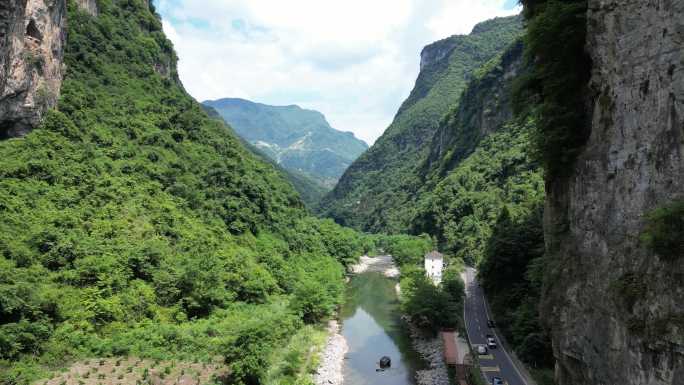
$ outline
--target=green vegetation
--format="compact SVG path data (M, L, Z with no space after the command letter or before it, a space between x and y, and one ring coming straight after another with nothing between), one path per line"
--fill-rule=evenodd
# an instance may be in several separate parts
M316 356L319 352L316 347L324 345L328 335L325 329L307 325L293 336L287 345L274 351L273 355L268 360L272 365L269 367L262 383L266 385L308 385L312 383L309 374L315 371L319 363Z
M205 101L204 105L212 107L236 130L237 134L256 147L288 171L306 176L328 192L351 163L368 148L366 143L354 137L352 133L338 131L332 128L321 113L296 106L271 106L240 99L221 99L214 101Z
M324 195L330 191L327 187L323 186L313 178L301 172L287 169L279 167L287 177L299 194L302 200L310 210L314 210Z
M675 260L684 256L684 199L677 199L672 202L656 209L647 215L647 224L641 238L644 243L657 254L666 260Z
M400 284L401 288L401 310L413 320L417 326L435 332L443 328L457 328L463 325L460 316L463 312L464 284L461 279L460 275L464 267L460 259L448 258L441 285L436 285L426 277L423 264L425 254L435 249L435 242L429 237L425 235L418 236L400 235L378 235L374 241L375 247L393 256L394 262L398 264L401 274Z
M537 368L530 368L529 370L531 375L534 379L538 385L556 385L554 372L554 368L545 368L541 369Z
M436 285L427 277L423 267L401 265L401 298L402 312L410 317L416 325L424 329L436 332L442 329L454 329L463 327L462 316L463 310L464 284L460 276L464 266L455 262L453 266L447 267L443 274L443 279L440 285Z
M610 285L610 289L616 296L626 312L627 313L632 313L634 306L638 300L643 299L647 292L646 282L636 273L629 272L624 274Z
M485 250L485 258L480 266L479 276L490 303L497 324L521 360L535 368L552 368L554 361L549 337L541 326L538 309L546 264L542 220L543 212L541 202L527 211L514 216L505 206L501 211Z
M400 108L392 124L371 148L352 164L333 191L324 198L319 209L320 214L334 219L339 223L367 231L395 234L408 231L411 226L415 202L424 183L422 166L428 157L434 144L433 139L440 126L440 122L448 112L457 107L464 90L477 69L502 53L508 46L520 36L522 27L520 17L510 17L490 20L480 24L468 36L454 36L427 46L423 52L423 65L414 89L409 97Z
M24 138L0 142L0 305L0 383L23 384L48 375L47 371L86 357L135 356L165 360L208 361L219 355L226 363L236 384L256 383L281 374L289 379L301 364L294 361L286 371L274 372L272 359L282 359L276 352L300 339L316 338L304 324L314 324L329 315L342 295L343 266L362 253L365 243L356 232L308 216L296 192L278 170L246 150L233 132L209 115L183 91L176 77L174 49L161 31L161 23L142 0L99 0L99 17L91 17L69 2L69 27L65 60L67 70L58 110L49 112L42 126Z
M525 126L515 123L510 123L481 141L472 154L467 157L433 187L426 188L419 201L418 208L419 213L413 224L414 230L433 234L437 237L442 249L469 263L474 264L483 260L485 247L492 234L492 229L502 208L506 205L516 213L528 210L529 202L539 201L544 195L544 186L541 171L528 152L530 132L535 125L529 120Z
M384 235L376 236L374 242L375 248L380 249L385 253L392 256L395 262L400 266L421 266L425 254L435 248L434 241L428 236L424 234L419 237L407 235L392 235L388 236Z
M514 104L518 113L526 116L531 113L537 119L537 127L534 137L534 145L535 151L550 177L563 174L572 164L579 151L588 138L589 134L585 104L588 82L590 77L591 61L585 50L587 22L586 18L587 0L522 0L527 27L525 42L527 59L532 65L529 73L519 78L514 98Z

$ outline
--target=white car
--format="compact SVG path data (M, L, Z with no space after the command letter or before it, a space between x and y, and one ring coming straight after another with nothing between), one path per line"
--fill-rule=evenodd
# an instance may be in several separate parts
M477 348L477 353L480 355L486 355L488 352L487 347L483 345L478 345Z
M495 341L493 337L488 337L487 340L487 345L489 349L496 349L497 347L496 341Z

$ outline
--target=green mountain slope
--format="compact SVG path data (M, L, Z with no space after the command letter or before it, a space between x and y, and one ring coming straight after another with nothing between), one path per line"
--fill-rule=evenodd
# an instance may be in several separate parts
M286 169L295 172L304 174L318 181L323 187L332 188L338 179L352 162L369 147L364 142L355 138L352 133L338 131L332 128L320 112L303 109L297 106L272 106L256 103L241 99L221 99L214 101L205 101L204 104L213 107L236 131L241 137L257 147Z
M299 194L302 200L309 209L315 208L320 200L330 190L320 184L320 182L300 171L289 169L289 170L277 164L277 162L258 147L248 142L244 139L240 138L243 145L254 154L262 159L263 161L271 164L283 174L290 182L295 189ZM225 123L225 121L222 117L213 107L203 104L202 107L209 116ZM232 129L229 125L227 129Z
M517 40L501 55L493 59L477 70L465 91L459 105L442 121L432 142L431 151L426 160L417 170L422 184L417 193L410 230L415 233L427 233L436 237L445 251L472 262L481 262L495 221L505 205L514 217L523 215L542 201L544 186L540 167L530 151L530 143L535 124L533 120L514 119L511 104L511 97L514 80L523 73L523 43Z
M421 54L421 70L412 93L399 110L392 124L371 148L354 162L345 173L334 190L323 199L319 209L320 215L332 217L340 223L360 229L374 231L397 232L405 231L411 227L411 219L415 214L415 202L422 183L420 168L430 155L432 140L443 117L457 105L465 88L477 69L500 54L520 35L522 26L520 16L494 19L477 25L470 35L450 37L426 47Z
M331 222L309 217L297 193L278 170L249 151L225 124L212 118L185 92L177 79L174 50L162 32L159 18L143 0L99 0L99 16L89 16L69 1L68 15L69 27L65 57L66 74L58 109L49 112L42 125L24 138L0 141L0 297L0 383L26 383L75 359L127 355L157 359L206 360L219 356L228 366L234 383L254 383L265 376L273 358L287 356L290 337L305 338L303 323L314 323L332 312L342 293L342 266L362 251L358 235ZM291 377L307 371L294 364L276 382L295 382Z

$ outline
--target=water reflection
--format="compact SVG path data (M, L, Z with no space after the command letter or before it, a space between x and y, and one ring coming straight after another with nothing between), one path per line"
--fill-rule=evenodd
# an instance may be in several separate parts
M414 375L416 370L422 368L423 362L411 346L409 336L400 318L399 304L395 291L396 281L385 277L379 273L365 273L353 277L347 291L347 300L341 314L343 320L342 333L347 340L349 350L344 368L344 385L415 385ZM386 355L392 358L392 368L382 372L377 372L379 358Z

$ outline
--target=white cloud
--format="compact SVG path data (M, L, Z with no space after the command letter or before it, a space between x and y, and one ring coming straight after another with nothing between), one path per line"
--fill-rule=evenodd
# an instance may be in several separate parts
M468 33L476 23L493 17L514 14L517 10L504 11L505 0L253 0L157 0L157 7L164 19L164 29L174 44L180 58L179 69L181 79L190 93L199 100L227 97L239 97L271 104L297 104L322 111L335 128L354 133L371 144L386 129L402 101L408 96L418 72L419 54L424 45L451 35Z

